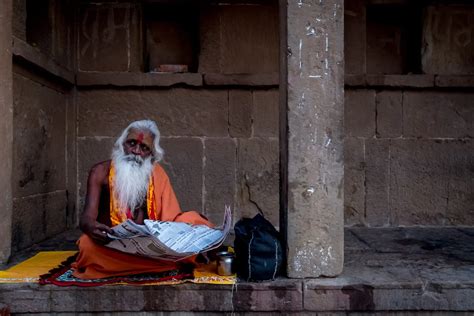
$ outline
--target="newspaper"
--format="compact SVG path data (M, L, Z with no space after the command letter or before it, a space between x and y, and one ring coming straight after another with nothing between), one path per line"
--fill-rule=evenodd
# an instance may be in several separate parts
M224 219L222 225L217 228L211 228L204 225L192 225L187 223L145 220L143 225L137 224L130 219L112 228L114 234L108 234L108 237L113 240L105 246L127 253L135 254L161 260L176 261L181 260L196 254L216 248L221 245L225 238L228 234L231 226L231 212L230 207L226 206L224 213Z

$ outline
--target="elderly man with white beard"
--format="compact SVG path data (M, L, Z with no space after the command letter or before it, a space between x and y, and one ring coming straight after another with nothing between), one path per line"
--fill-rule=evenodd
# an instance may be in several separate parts
M115 143L111 160L106 161L96 164L89 173L86 198L84 210L80 219L80 228L84 233L78 241L79 253L76 261L72 266L74 270L74 276L87 279L147 273L161 272L176 269L179 265L173 262L163 261L123 253L103 246L108 240L107 233L112 233L111 227L130 219L139 224L143 224L145 219L182 222L211 226L214 226L196 211L181 212L179 205L169 179L164 170L159 163L163 156L163 150L160 146L160 133L154 121L147 120L132 122L122 133Z

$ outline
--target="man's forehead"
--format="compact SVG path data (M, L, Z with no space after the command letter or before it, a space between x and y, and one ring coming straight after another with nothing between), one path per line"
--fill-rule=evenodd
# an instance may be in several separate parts
M134 139L138 141L146 144L149 146L151 146L153 142L154 138L154 136L150 131L146 130L130 129L129 133L128 134L127 139Z

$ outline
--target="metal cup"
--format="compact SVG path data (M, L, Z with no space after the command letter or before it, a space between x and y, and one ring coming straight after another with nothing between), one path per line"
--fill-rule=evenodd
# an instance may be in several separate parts
M216 254L217 258L217 273L222 276L228 276L233 275L232 268L233 263L234 259L234 254L226 251L221 251Z

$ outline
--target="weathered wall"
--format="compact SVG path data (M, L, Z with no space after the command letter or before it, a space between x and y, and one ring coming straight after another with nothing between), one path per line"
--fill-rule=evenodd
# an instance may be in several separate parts
M74 36L73 32L74 28L74 0L15 0L13 3L13 11L12 28L13 36L26 42L37 49L51 60L69 69L74 69L73 49L74 45Z
M158 123L162 136L162 144L165 151L165 158L162 163L171 179L183 210L199 210L215 222L220 223L224 205L229 204L236 209L235 217L256 215L259 208L273 223L278 224L278 196L279 192L278 177L278 93L276 89L262 90L222 89L198 89L175 88L163 90L114 89L92 90L79 90L78 95L78 132L79 196L84 198L87 173L92 165L103 160L109 159L113 143L120 133L131 121L146 118L153 119Z
M21 0L13 2L13 116L13 171L12 184L13 196L12 248L14 252L61 232L75 224L76 165L75 160L75 114L72 85L74 76L69 69L73 68L73 10L72 1L42 1Z
M453 7L425 7L422 33L425 49L418 52L423 75L371 75L385 72L372 71L365 64L383 61L380 55L368 57L366 45L361 44L358 38L367 38L368 46L371 28L365 24L366 14L361 2L349 1L351 6L346 8L346 55L345 140L345 221L347 225L375 226L379 227L421 225L474 225L474 154L472 138L474 134L474 115L472 82L469 76L448 77L440 75L452 74L463 75L471 74L474 65L471 33L467 32L470 26L466 24L474 13L474 6ZM402 46L407 43L393 43L382 37L375 39L378 48L388 45Z
M12 226L13 232L13 248L17 250L28 246L65 230L67 226L68 211L67 168L67 154L72 144L67 144L67 110L71 107L70 92L53 83L50 83L31 73L20 66L14 66L13 97L14 101L13 112L14 135L13 162L13 210L14 214Z
M163 20L153 20L148 24L139 5L123 3L117 4L83 5L79 11L78 48L78 67L81 75L92 74L107 81L112 72L122 72L122 88L107 86L91 79L78 90L78 172L79 208L83 205L87 173L93 164L109 158L114 140L131 121L146 118L155 120L160 128L165 155L162 163L169 175L183 210L198 210L219 224L225 204L230 204L235 211L235 219L263 212L277 227L279 223L278 84L257 85L251 80L235 85L233 75L278 75L278 11L276 2L272 5L255 3L251 5L202 5L195 8L195 21L188 21L183 26L181 19L170 16ZM145 57L164 47L178 50L180 40L173 41L167 32L173 25L177 27L176 36L182 35L189 23L193 23L200 49L199 55L192 58L185 54L183 61L193 59L199 64L194 69L201 83L201 75L213 74L224 75L211 85L200 83L191 88L183 81L179 87L162 87L159 82L160 74L147 74L156 84L143 89L143 82L132 74L128 78L124 72L138 72L147 70ZM141 45L142 35L138 32L143 26L150 38L145 46ZM174 52L167 52L158 57L164 58ZM169 78L182 78L178 75L168 74ZM160 60L151 58L150 63ZM173 6L167 10L178 10Z
M6 262L11 252L11 225L13 216L12 211L12 186L11 182L13 171L12 171L13 129L13 118L12 109L13 105L12 94L12 75L11 46L10 48L12 29L12 0L2 0L0 3L0 28L3 32L0 32L0 71L1 75L0 80L0 133L3 139L3 145L0 154L0 192L2 192L0 199L0 213L2 220L0 223L0 263Z

